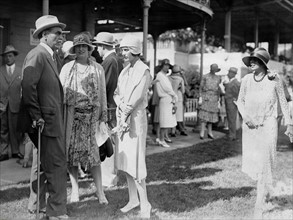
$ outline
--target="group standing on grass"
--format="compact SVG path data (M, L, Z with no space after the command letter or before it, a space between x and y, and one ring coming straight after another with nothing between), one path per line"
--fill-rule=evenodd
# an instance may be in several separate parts
M13 157L24 158L18 149L24 137L38 147L38 129L41 130L41 147L40 151L41 171L37 176L36 147L34 151L30 185L31 189L28 208L31 213L36 212L36 184L38 175L40 182L40 198L39 209L50 219L68 219L66 206L67 202L67 171L68 171L72 187L70 202L79 202L78 173L80 168L90 171L97 190L96 194L100 204L109 204L103 190L103 178L107 179L107 184L111 186L117 183L117 169L126 175L129 197L129 202L119 210L125 213L139 206L141 218L150 218L152 207L148 199L146 185L147 170L146 165L146 148L148 92L150 87L154 88L152 95L154 131L157 135L156 142L163 147L170 147L167 142L172 142L168 135L176 136L176 125L181 135L187 136L183 124L185 83L181 75L181 68L177 65L172 66L167 58L163 61L154 80L149 68L140 58L142 51L140 39L127 34L120 43L124 66L116 53L117 46L111 33L101 32L93 40L88 32L83 32L74 36L73 41L65 42L64 35L65 24L59 22L57 16L45 15L36 20L33 36L41 42L27 54L21 71L15 64L13 59L18 53L13 46L7 46L3 54L6 64L0 68L1 90L0 102L1 134L0 162L9 159L7 148L11 144ZM255 218L260 218L263 213L264 205L272 190L272 180L276 149L278 126L278 104L283 114L287 128L285 133L293 142L293 125L284 91L284 87L278 75L268 69L269 54L264 48L256 48L250 56L244 57L243 62L253 71L243 78L240 84L236 78L237 68L231 67L228 72L228 81L224 82L225 92L224 96L229 128L228 140L232 141L236 140L236 119L239 110L243 120L242 131L243 161L241 169L257 182L257 197L255 207ZM220 77L215 74L221 70L217 64L211 64L209 73L203 77L200 88L200 103L199 118L201 122L200 138L204 139L206 126L208 138L213 139L212 124L218 121L218 104L220 97ZM115 154L102 163L101 148L108 141ZM96 47L102 59L101 65L96 62L93 53ZM60 52L64 53L62 57L57 56ZM7 96L12 93L16 96Z

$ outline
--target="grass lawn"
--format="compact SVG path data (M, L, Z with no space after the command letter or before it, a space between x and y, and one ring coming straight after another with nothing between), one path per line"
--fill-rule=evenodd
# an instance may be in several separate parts
M150 155L147 158L148 177L147 182L148 196L153 208L151 219L251 219L256 195L255 182L241 172L241 141L229 142L223 139L202 143L186 148ZM74 219L137 219L139 215L139 208L124 215L118 210L128 202L128 193L124 176L120 175L118 186L105 191L109 202L107 206L99 205L95 196L95 188L91 179L81 180L80 187L81 202L68 204L68 215ZM265 219L293 219L293 195L292 191L293 185L293 148L283 134L283 129L279 135L277 159L277 169L274 177L275 183L275 196L271 201L264 216ZM0 192L0 219L33 219L35 216L28 213L26 209L29 193L29 183L22 183L15 185L10 185L2 188ZM71 189L70 183L68 183L68 196Z

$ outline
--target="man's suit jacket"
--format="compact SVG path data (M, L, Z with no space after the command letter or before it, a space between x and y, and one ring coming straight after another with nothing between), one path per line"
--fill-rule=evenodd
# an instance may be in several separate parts
M120 60L117 57L116 53L114 52L112 53L111 53L103 60L102 64L101 64L104 69L105 73L106 86L107 102L108 107L116 107L115 101L114 101L113 97L115 89L116 89L119 75L123 68L123 65L120 64Z
M7 106L8 105L11 112L16 113L20 112L19 111L21 96L21 68L17 66L15 66L15 70L11 76L7 73L6 66L7 65L4 65L0 67L0 104L2 108L6 108Z
M21 128L27 132L31 132L31 125L32 121L42 118L45 120L45 125L42 134L46 136L55 137L62 136L64 131L63 126L63 89L59 79L59 74L57 67L48 51L43 46L39 45L28 53L25 59L23 69L22 92L22 103L24 107L21 121L26 125Z
M240 88L240 82L235 78L233 79L227 83L224 84L225 88L225 100L228 101L228 100L232 101L237 100Z

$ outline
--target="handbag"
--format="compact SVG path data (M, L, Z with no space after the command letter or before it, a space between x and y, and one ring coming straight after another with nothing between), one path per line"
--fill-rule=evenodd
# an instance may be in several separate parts
M99 147L100 160L103 161L107 158L105 157L111 157L113 154L114 153L113 146L112 142L110 138L108 138L105 142L104 144Z
M172 110L172 114L175 114L177 110L177 106L173 105Z

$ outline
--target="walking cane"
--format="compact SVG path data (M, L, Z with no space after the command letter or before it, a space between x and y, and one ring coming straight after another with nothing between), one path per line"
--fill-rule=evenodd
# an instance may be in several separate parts
M36 219L39 220L40 202L40 159L41 143L41 126L38 126L38 142L37 159L37 202L36 215Z

